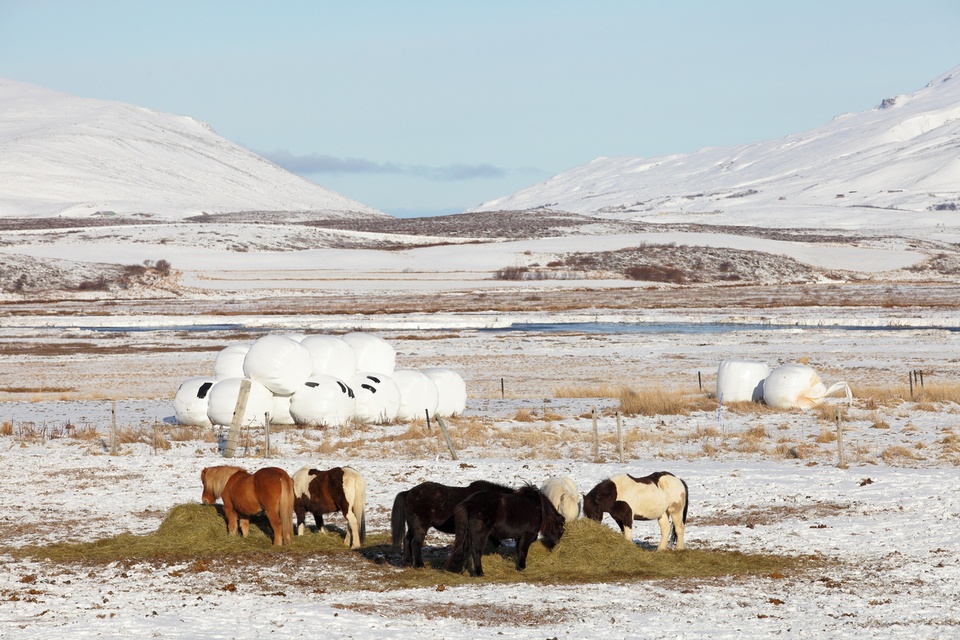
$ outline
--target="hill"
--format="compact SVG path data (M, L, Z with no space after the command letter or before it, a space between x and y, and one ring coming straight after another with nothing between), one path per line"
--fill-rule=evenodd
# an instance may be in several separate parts
M171 219L196 215L247 211L323 213L327 217L387 217L383 213L295 175L216 134L207 124L189 117L155 111L130 104L77 97L10 80L0 78L0 217L99 216L138 216Z
M960 66L911 94L884 99L871 111L838 116L826 125L779 139L732 147L702 149L695 153L651 158L601 157L514 194L485 203L472 211L551 209L624 220L753 226L855 229L890 229L955 227L960 219Z

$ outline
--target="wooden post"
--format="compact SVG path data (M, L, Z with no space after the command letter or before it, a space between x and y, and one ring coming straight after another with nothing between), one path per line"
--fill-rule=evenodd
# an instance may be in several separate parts
M110 455L117 455L117 444L116 421L116 400L112 400L111 419L110 451Z
M426 421L426 425L428 433L432 433L430 418L430 414L428 409L425 409Z
M501 385L501 399L505 399L505 391L504 378L501 377L500 381Z
M233 415L229 434L224 454L225 459L234 457L235 451L240 434L242 424L251 387L251 381L245 378L241 382L236 406Z
M842 469L848 468L845 462L843 443L843 430L841 410L837 409L836 417L838 449L838 467Z
M457 460L459 459L452 440L445 423L439 415L436 415L435 417L449 450L450 450L453 460Z
M701 392L702 392L703 389L702 384L701 372L699 370L698 372L698 386Z
M913 398L914 392L914 372L911 370L908 374L909 383L910 389L910 397Z
M271 416L269 412L266 412L264 425L265 425L265 437L264 458L271 458L270 425Z
M593 448L593 460L596 464L600 462L599 449L598 422L597 424L597 411L594 405L591 409L594 439Z
M617 436L619 457L619 461L622 465L624 462L624 455L623 444L622 425L621 414L616 411Z

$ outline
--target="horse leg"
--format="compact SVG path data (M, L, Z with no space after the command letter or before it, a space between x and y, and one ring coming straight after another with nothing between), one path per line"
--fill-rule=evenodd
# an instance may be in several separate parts
M403 537L402 550L402 566L412 565L413 561L412 552L412 540L413 534L412 529L408 528Z
M359 529L359 523L356 517L351 510L347 510L345 514L347 522L347 535L344 542L353 549L360 548Z
M425 528L418 523L413 523L408 534L411 538L412 566L415 568L422 568L425 566L422 556L422 549L427 532Z
M306 509L298 500L294 506L294 510L297 522L297 535L301 536L305 534L306 529L305 525Z
M224 504L224 514L226 521L228 535L236 535L238 528L238 515L234 509L231 501L225 499Z
M244 538L247 537L249 529L250 519L247 517L239 517L239 526L241 534ZM234 533L237 531L235 529Z
M318 533L324 533L324 524L323 515L322 511L316 510L311 512L314 518Z
M671 519L675 536L676 536L676 546L678 550L684 550L684 524L682 514L682 510L679 509L671 515Z
M663 550L667 548L668 544L670 529L670 523L668 513L666 511L658 518L658 522L661 534L661 538L657 550Z
M627 540L632 542L633 511L627 503L622 501L616 501L610 511L610 515L621 528L621 532Z
M282 523L278 513L271 509L266 509L266 514L272 530L273 532L273 544L276 546L282 546L283 542L282 533Z
M525 569L528 552L530 546L537 539L537 533L535 532L531 534L524 533L517 541L517 553L516 568L519 572Z
M484 574L482 566L482 555L488 541L490 532L489 530L481 530L476 524L468 522L469 530L469 535L467 539L467 546L468 556L472 562L473 566L472 576L482 577Z

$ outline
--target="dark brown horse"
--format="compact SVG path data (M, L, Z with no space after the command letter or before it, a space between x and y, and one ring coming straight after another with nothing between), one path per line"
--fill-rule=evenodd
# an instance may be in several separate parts
M515 492L507 494L489 491L481 491L470 496L458 504L454 510L455 530L455 543L446 567L450 571L460 573L466 567L474 576L483 576L482 553L487 541L492 537L515 540L517 550L516 569L524 570L529 548L541 533L546 547L552 550L564 532L565 519L542 492L533 485L526 485Z
M303 467L293 475L295 500L294 511L296 515L299 535L305 534L305 519L308 511L313 515L318 531L323 529L323 514L338 512L344 516L347 522L347 533L344 543L355 549L360 547L365 538L365 514L366 486L364 478L355 470L347 466L331 468L325 471Z
M410 489L397 494L392 508L391 519L392 541L394 548L403 545L402 563L419 568L423 567L422 549L427 532L432 527L444 533L452 534L456 531L453 516L454 508L459 502L476 492L483 490L504 493L513 493L513 488L482 480L478 480L465 487L449 486L434 482L425 482Z
M212 504L221 497L229 535L236 535L238 528L244 537L248 534L250 517L265 512L272 528L274 545L292 545L294 491L292 479L282 468L270 467L261 469L252 474L239 467L227 466L205 467L200 474L203 487L202 500L203 504Z

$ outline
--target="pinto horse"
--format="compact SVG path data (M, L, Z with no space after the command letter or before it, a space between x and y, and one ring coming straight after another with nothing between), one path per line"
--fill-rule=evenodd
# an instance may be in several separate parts
M364 478L353 468L345 466L333 468L323 471L306 467L299 469L293 476L295 500L293 509L296 515L299 535L305 534L305 520L307 510L313 515L318 531L323 529L323 514L338 512L344 516L347 522L347 533L344 542L353 549L360 548L366 533L365 516L366 486Z
M283 469L272 467L263 468L252 474L239 467L227 466L205 467L200 474L203 487L202 500L203 504L214 504L217 498L221 498L229 535L236 535L238 528L244 537L248 535L250 517L265 512L272 528L274 545L291 545L292 541L294 492L292 479Z
M568 477L552 477L547 479L541 487L542 491L558 511L564 516L564 520L568 523L578 518L580 514L579 493L574 481Z
M411 564L416 568L423 568L422 549L427 532L432 527L443 533L454 534L455 526L453 516L454 508L460 501L481 490L503 493L512 493L515 489L479 479L464 487L449 486L434 482L425 482L410 489L399 493L395 498L391 514L392 543L394 548L403 547L402 564Z
M543 493L533 485L527 485L512 493L482 491L469 496L454 508L455 531L456 539L445 569L454 572L461 573L466 566L474 576L483 576L482 553L490 536L500 539L513 538L516 542L517 553L516 570L525 570L529 547L542 532L544 545L552 550L564 532L564 518Z
M658 520L661 536L658 550L666 549L669 540L676 543L678 551L684 549L684 526L687 520L688 500L687 483L668 472L657 472L641 478L636 478L627 474L621 474L602 481L586 494L583 501L584 516L600 522L605 512L610 514L619 526L626 539L632 541L632 524L634 520Z

